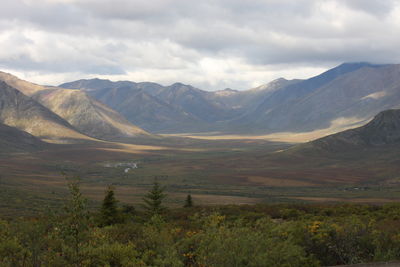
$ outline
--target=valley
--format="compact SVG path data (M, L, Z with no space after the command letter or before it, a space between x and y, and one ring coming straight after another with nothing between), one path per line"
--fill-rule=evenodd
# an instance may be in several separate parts
M351 1L236 1L44 0L1 1L0 19L0 267L324 267L400 266L400 53L400 1L355 0Z
M230 89L208 92L180 83L167 86L147 82L111 81L98 79L84 80L63 84L58 87L33 84L6 73L0 72L0 123L0 137L1 207L3 214L33 214L50 206L56 208L67 192L67 179L77 177L81 180L83 192L95 207L102 198L107 185L115 186L116 194L122 203L138 205L155 179L165 186L169 196L167 202L170 207L180 207L185 196L190 193L198 205L298 202L337 202L384 203L400 200L400 125L398 83L399 65L375 65L367 63L346 63L306 80L291 80L279 79L258 87L240 92Z
M77 144L52 145L40 151L0 155L1 191L10 193L2 194L2 212L7 214L21 214L37 212L51 205L56 208L67 192L66 177L80 177L82 190L95 207L102 198L105 188L110 184L114 185L118 199L124 203L138 205L156 177L166 188L168 206L180 207L185 196L190 193L198 205L221 204L246 204L279 202L343 202L382 203L400 200L400 180L398 175L400 168L399 146L394 146L389 149L375 148L368 151L351 151L335 153L304 150L297 145L286 143L280 143L257 139L216 140L184 139L186 143L176 142L179 138L168 141L164 140L152 145L146 140L140 144L127 144L112 142L100 142ZM125 173L125 163L137 162L137 168ZM11 191L14 197L10 198Z

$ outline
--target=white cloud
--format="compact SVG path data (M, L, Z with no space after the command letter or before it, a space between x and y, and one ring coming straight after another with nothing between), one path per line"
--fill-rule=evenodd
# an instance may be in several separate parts
M234 0L206 0L197 2L184 0L31 0L6 0L0 11L0 68L20 73L37 82L54 84L86 77L106 77L139 81L152 81L168 84L178 81L211 90L229 87L236 89L249 88L282 76L289 78L305 78L346 61L368 61L380 63L400 63L400 56L397 52L400 42L400 7L397 1L359 0L329 0L323 1L301 0L254 0L250 1Z

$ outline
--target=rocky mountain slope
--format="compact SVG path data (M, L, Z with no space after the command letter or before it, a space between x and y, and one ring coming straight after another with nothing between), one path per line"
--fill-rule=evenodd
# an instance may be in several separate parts
M94 99L88 96L85 92L77 90L70 90L54 87L41 86L21 80L9 74L4 73L0 73L0 78L20 91L43 105L64 119L81 132L92 137L104 139L113 139L123 137L150 136L147 132L136 126L131 123L121 115L105 105Z
M16 89L4 82L0 80L0 122L9 126L15 127L38 137L48 139L91 139L79 132L65 120L31 98L25 95Z

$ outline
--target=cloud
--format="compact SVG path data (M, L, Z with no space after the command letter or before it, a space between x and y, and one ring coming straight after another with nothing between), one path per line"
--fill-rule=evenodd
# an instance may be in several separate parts
M184 0L24 0L7 0L0 10L0 68L23 74L36 82L57 83L87 77L109 77L113 79L146 80L169 84L178 81L188 83L201 88L212 90L225 88L244 89L269 81L283 75L287 78L305 78L342 62L355 61L369 61L379 63L400 63L400 56L397 52L400 42L400 7L397 1L359 0L329 0L323 1L301 0L206 0L197 2Z

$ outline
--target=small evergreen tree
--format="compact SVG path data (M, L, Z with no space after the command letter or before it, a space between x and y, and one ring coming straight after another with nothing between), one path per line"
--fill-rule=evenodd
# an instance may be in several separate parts
M166 210L166 206L165 208L162 203L164 199L167 195L164 192L164 188L160 186L160 185L157 180L155 180L152 188L144 197L143 199L144 203L144 208L148 214L152 216L155 215L160 215Z
M192 198L190 194L188 194L185 201L184 207L187 208L193 207L193 202Z
M78 178L74 178L68 181L68 185L70 196L64 207L65 212L65 216L60 225L61 237L65 243L63 254L70 259L72 266L81 266L82 255L81 254L81 247L88 241L89 215L87 208L87 199L83 197L80 191L79 180Z
M119 212L117 206L117 202L118 202L115 198L114 189L112 186L108 186L107 190L106 190L104 199L102 204L100 218L100 223L102 226L106 226L115 224L119 222L120 220Z

